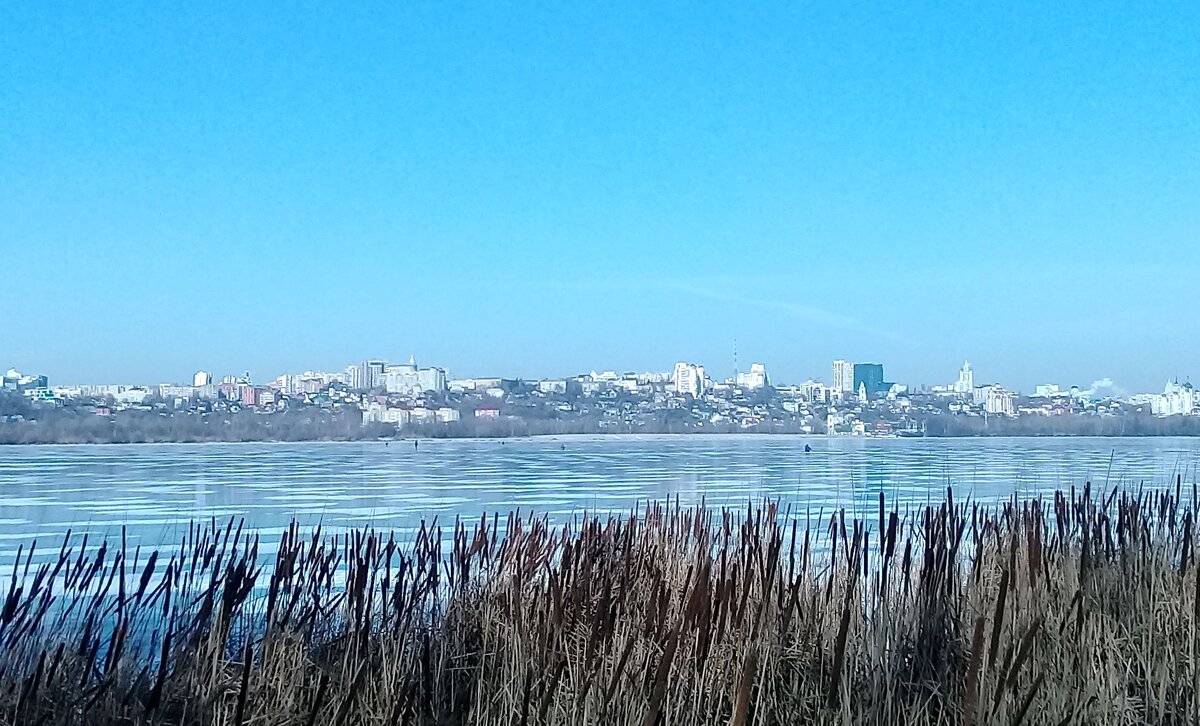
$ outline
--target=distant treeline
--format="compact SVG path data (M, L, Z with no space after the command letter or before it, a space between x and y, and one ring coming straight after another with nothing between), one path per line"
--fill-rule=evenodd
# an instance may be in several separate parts
M335 412L314 409L280 412L267 415L245 412L198 415L171 415L142 411L123 411L107 417L61 410L45 412L32 419L0 424L0 444L158 443L340 440L356 440L394 433L394 426L361 425L361 415L354 409Z
M267 414L247 411L200 414L157 410L127 410L100 417L87 409L57 408L32 405L12 394L0 394L0 444L154 443L285 441L351 441L407 436L443 438L497 438L571 434L803 433L800 422L766 423L747 428L728 423L715 424L678 409L660 411L631 423L595 415L557 417L540 410L505 405L499 418L476 418L471 409L461 410L462 420L453 423L402 427L382 423L362 424L362 414L352 406L335 409L297 408ZM927 416L914 422L929 437L1034 436L1200 436L1200 417L1155 417L1140 412L1111 416L1084 415L1001 417L946 415ZM824 433L824 427L818 419L814 433Z
M1157 417L1141 413L1129 413L1120 415L1104 416L1083 414L1079 415L1046 416L1028 415L1016 418L949 415L930 416L924 419L926 437L1020 436L1200 436L1200 416Z
M636 423L617 422L597 415L557 419L551 418L467 419L449 424L424 427L405 427L401 433L436 438L496 438L553 435L648 434L739 433L760 433L793 434L805 433L799 423L787 422L782 425L762 424L746 428L735 424L714 424L710 422L685 421L672 417L659 417ZM823 425L818 433L824 433Z

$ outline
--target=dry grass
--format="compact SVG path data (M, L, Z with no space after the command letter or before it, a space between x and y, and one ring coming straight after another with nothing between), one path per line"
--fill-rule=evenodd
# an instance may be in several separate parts
M1059 493L1053 500L1009 503L988 509L947 501L908 515L879 507L878 521L795 517L768 504L738 512L651 505L635 517L581 520L571 527L551 527L538 517L454 524L448 553L438 525L425 526L407 545L369 530L334 537L288 530L272 565L260 570L256 539L234 523L193 527L172 557L66 538L53 562L31 566L32 549L19 556L0 617L0 722L15 724L785 724L798 723L975 724L1197 723L1197 599L1196 491L1184 502L1178 485L1170 492Z

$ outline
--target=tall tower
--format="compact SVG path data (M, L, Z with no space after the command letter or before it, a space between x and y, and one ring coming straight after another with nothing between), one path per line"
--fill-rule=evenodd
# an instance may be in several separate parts
M965 361L959 373L958 379L954 387L954 392L960 394L970 394L974 391L973 378L973 371L970 366L969 362Z
M832 376L832 389L835 395L841 396L854 393L854 365L848 361L840 359L833 361Z

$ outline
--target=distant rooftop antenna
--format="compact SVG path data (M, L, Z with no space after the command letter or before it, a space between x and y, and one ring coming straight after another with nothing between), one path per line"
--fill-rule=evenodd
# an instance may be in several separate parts
M733 355L734 371L735 375L734 378L736 381L739 370L737 351L737 343L736 336L733 340Z

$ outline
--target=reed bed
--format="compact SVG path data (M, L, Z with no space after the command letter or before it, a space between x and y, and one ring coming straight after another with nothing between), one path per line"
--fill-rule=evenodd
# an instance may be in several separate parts
M737 511L652 504L622 517L583 517L565 527L535 516L423 525L408 541L369 529L337 535L288 528L273 559L259 556L257 539L236 522L193 525L169 555L67 535L51 559L34 565L34 547L20 550L0 615L0 724L731 724L1177 724L1197 722L1198 579L1195 488L1185 498L1178 481L1172 491L1059 492L1051 498L984 507L955 501L951 491L940 504L905 513L888 508L880 497L878 516L855 522L842 512L798 515L766 502Z

